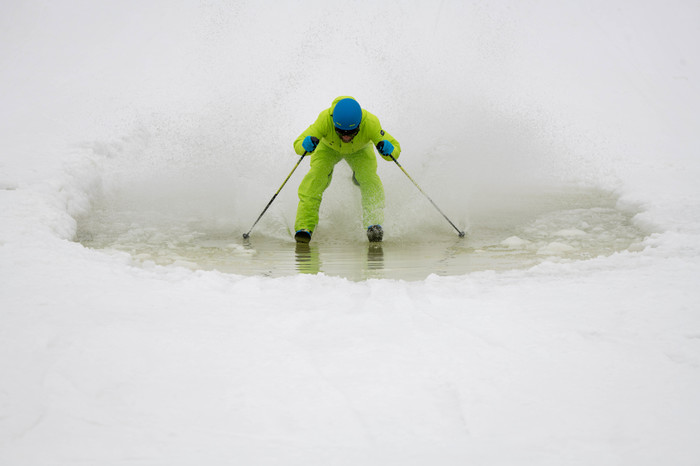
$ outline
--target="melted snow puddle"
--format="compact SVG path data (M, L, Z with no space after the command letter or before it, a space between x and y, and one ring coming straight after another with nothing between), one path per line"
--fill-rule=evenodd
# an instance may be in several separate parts
M249 240L243 240L241 234L208 227L201 221L184 221L152 212L97 208L78 222L77 241L90 248L126 252L146 267L154 264L270 277L320 273L355 280L378 278L421 280L432 274L447 276L487 270L504 270L528 268L545 261L573 261L608 255L628 249L636 249L647 234L634 225L633 218L636 212L619 208L617 198L611 193L594 189L560 189L521 195L502 203L495 199L488 201L494 207L471 214L466 238L462 239L447 228L434 232L422 241L408 240L406 235L395 237L387 230L383 244L369 244L359 235L348 240L333 239L330 232L319 233L309 245L297 245L286 233L280 237L265 236L260 224Z

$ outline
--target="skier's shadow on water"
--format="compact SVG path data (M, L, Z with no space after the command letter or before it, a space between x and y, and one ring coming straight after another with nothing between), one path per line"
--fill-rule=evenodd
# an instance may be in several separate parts
M320 248L318 244L301 243L296 243L295 252L296 271L305 274L316 274L324 272L321 257ZM366 263L364 268L368 273L365 275L372 276L384 270L384 253L382 243L370 243L367 247Z

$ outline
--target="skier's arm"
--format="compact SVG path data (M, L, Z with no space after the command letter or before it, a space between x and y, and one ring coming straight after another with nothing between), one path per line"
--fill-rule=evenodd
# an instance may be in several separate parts
M304 154L305 150L302 144L305 138L308 136L314 137L320 140L327 134L327 116L326 112L322 112L319 116L316 121L297 137L293 144L294 149L297 154L300 155Z
M396 159L400 156L401 148L399 142L392 136L381 128L381 124L376 116L369 114L368 115L366 123L369 131L369 138L376 147L381 141L388 141L393 145L394 149L391 155ZM380 154L385 160L390 161L392 160L390 156Z

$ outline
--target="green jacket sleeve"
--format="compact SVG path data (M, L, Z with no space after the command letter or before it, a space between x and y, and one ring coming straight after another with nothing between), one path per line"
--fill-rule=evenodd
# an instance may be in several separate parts
M367 131L367 135L375 147L381 140L388 140L394 146L393 157L397 159L400 155L401 149L399 142L387 132L383 130L378 118L371 113L367 112L365 120L365 131ZM384 156L380 154L381 157L388 161L393 160L388 156Z
M303 155L305 151L302 145L303 140L308 136L312 136L317 138L320 140L327 135L329 130L328 125L328 111L326 110L320 113L316 121L297 137L293 144L295 152L299 155Z

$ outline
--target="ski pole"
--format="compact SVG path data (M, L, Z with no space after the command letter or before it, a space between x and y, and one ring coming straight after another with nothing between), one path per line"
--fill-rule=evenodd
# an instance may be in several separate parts
M248 239L252 230L262 217L268 209L292 175L299 165L304 157L309 153L306 150L301 156L296 164L284 181L280 187L275 193L267 205L263 210L257 219L253 224L248 232L243 234L243 239Z
M460 238L465 236L465 232L460 230L455 225L436 204L423 190L409 174L392 154L389 154L390 157L416 187L432 204L438 211L450 224L458 233Z

